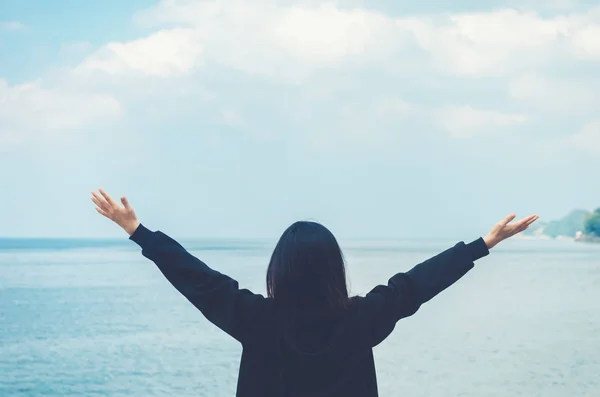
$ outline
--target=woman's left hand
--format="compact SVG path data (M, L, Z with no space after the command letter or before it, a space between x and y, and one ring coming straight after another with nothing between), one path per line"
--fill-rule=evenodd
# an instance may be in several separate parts
M99 194L95 192L92 192L92 200L96 205L96 211L113 221L125 230L129 235L133 234L140 224L134 210L130 205L126 197L121 197L121 205L114 200L103 190L99 188Z

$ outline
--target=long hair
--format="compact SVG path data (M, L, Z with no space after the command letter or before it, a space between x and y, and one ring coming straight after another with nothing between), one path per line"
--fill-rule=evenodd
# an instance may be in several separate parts
M334 236L327 228L316 222L301 221L293 224L284 232L274 250L268 267L266 279L268 296L274 299L275 304L288 310L297 311L316 309L338 309L347 307L349 299L346 281L346 275L343 255L338 243Z

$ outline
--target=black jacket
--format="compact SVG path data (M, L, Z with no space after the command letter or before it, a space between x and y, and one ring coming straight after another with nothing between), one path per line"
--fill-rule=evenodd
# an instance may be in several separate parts
M237 397L374 397L378 395L372 348L384 340L393 330L397 321L415 313L420 306L457 281L473 267L474 261L490 253L481 237L468 245L462 242L415 267L406 273L399 273L390 278L388 284L377 286L364 297L353 297L348 309L335 314L317 311L294 317L293 333L281 331L286 315L276 310L273 300L240 288L235 280L212 269L188 252L176 241L159 231L153 232L140 225L130 238L142 248L142 254L154 262L172 285L203 313L206 318L241 343L243 347L237 390Z

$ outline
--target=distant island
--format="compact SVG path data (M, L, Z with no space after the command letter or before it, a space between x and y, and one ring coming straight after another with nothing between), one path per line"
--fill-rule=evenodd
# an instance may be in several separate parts
M572 239L576 241L589 242L596 242L600 243L600 207L592 212L579 209L573 211L561 219L548 222L540 222L534 225L523 233L523 237L546 239Z

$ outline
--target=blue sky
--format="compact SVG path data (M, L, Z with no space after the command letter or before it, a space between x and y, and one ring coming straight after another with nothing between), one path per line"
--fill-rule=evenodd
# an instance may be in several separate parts
M123 233L94 212L88 191L102 186L115 196L127 194L142 221L151 228L186 237L273 237L296 219L319 219L341 237L392 238L473 238L485 233L490 225L509 212L537 213L544 219L558 218L575 208L600 207L600 100L600 8L589 1L441 1L418 5L414 2L341 0L336 2L259 0L250 2L232 0L38 1L0 0L0 171L3 198L0 213L0 236L120 237Z

